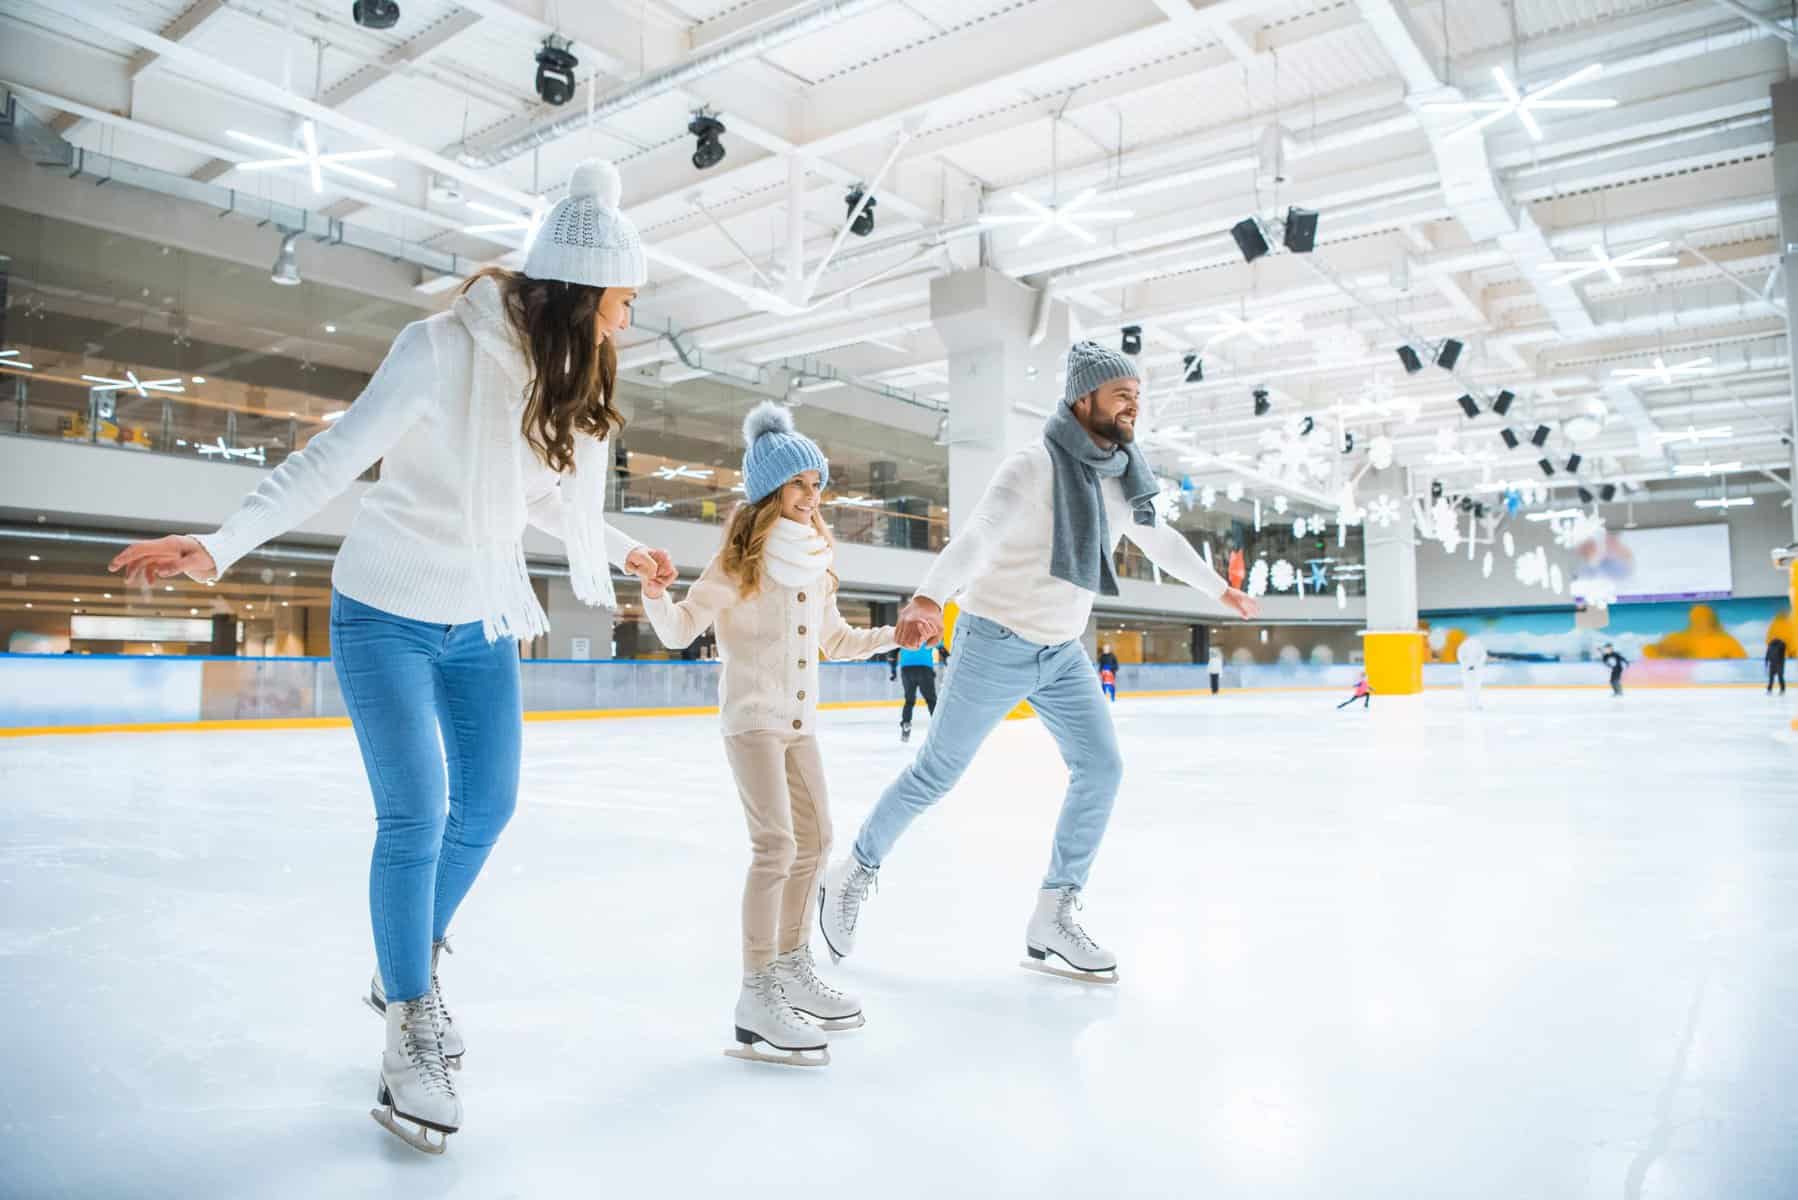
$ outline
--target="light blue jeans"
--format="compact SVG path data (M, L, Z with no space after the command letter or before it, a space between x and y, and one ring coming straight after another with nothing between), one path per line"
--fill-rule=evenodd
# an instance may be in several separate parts
M330 628L333 664L358 741L373 794L378 824L370 868L369 899L376 954L386 998L402 1002L428 991L432 941L441 939L515 808L520 769L522 714L517 645L512 639L487 643L480 622L452 625L426 623L393 615L333 592Z
M998 623L964 612L959 618L941 700L920 753L883 794L858 833L853 852L863 865L877 869L911 822L953 788L988 735L1020 701L1028 699L1057 744L1070 775L1043 887L1084 886L1105 831L1123 771L1110 712L1090 660L1079 640L1047 646L1025 640Z

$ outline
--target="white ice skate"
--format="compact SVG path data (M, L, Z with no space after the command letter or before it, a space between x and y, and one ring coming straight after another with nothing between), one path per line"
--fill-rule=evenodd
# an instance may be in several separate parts
M447 938L433 943L431 966L431 987L440 1018L440 1036L445 1060L452 1069L460 1069L465 1048L461 1034L455 1025L443 997L437 968L440 952L454 953ZM364 1001L375 1013L385 1015L387 1006L380 972L378 966L371 979L370 990Z
M911 735L911 726L908 722L901 725L901 743L908 743Z
M1106 984L1117 983L1116 957L1093 940L1075 919L1074 912L1081 907L1078 887L1066 887L1040 889L1035 911L1027 928L1027 958L1020 964L1030 969L1079 981ZM1058 966L1050 961L1051 955L1066 966Z
M774 1064L807 1067L825 1066L830 1062L827 1039L789 1005L779 980L772 970L764 970L745 977L735 1012L735 1039L738 1044L724 1052L729 1057ZM764 1045L776 1053L764 1053L757 1045Z
M377 1107L369 1113L377 1123L416 1149L429 1154L443 1154L449 1135L458 1131L462 1117L461 1106L442 1053L435 1000L429 993L417 999L389 1004L386 1013L386 1046L382 1058ZM430 1132L435 1131L441 1136L433 1142Z
M777 958L771 968L781 984L787 1003L823 1031L837 1031L858 1028L865 1024L860 999L825 984L816 974L810 946L802 946Z
M877 887L877 870L863 866L852 853L828 870L819 890L819 924L833 961L839 962L853 952L860 909L870 890Z

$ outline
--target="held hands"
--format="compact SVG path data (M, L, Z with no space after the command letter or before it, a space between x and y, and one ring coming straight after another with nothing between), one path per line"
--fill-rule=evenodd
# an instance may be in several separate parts
M652 599L660 598L677 577L678 573L667 551L663 549L639 547L632 550L625 560L624 567L627 572L639 578L642 583L644 597Z
M215 579L218 573L213 559L197 538L185 535L172 535L131 544L111 561L108 568L110 572L124 571L127 584L147 586L182 573L197 582L206 582Z
M1251 620L1259 614L1259 603L1238 588L1229 588L1221 595L1220 600L1226 607L1234 611L1244 620Z
M934 645L940 641L943 631L942 608L934 601L920 595L912 598L901 611L895 630L895 639L904 649L916 649L924 645Z

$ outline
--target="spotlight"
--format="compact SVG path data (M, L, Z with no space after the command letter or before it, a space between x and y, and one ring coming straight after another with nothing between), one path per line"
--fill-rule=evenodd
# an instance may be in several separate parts
M1578 497L1582 503L1589 504L1593 503L1595 499L1594 493L1583 486L1577 488Z
M535 83L537 93L543 101L553 106L562 106L572 99L576 90L574 71L578 65L578 59L570 52L571 42L552 34L546 37L535 57L537 68Z
M1469 418L1477 418L1480 414L1480 409L1474 397L1470 394L1465 393L1458 397L1458 404Z
M1256 218L1250 217L1238 222L1231 230L1232 235L1246 262L1252 262L1256 259L1267 254L1270 248L1264 231Z
M695 114L688 126L688 131L697 138L697 146L692 158L693 165L700 170L708 169L723 160L726 152L719 139L727 130L723 123L713 117L702 112Z
M1435 361L1438 366L1447 371L1453 371L1464 347L1463 343L1456 339L1450 338L1444 340L1438 349Z
M1183 356L1184 382L1190 384L1201 382L1203 378L1203 362L1197 353L1188 353Z
M1346 431L1344 434L1344 441L1341 453L1346 455L1352 453L1355 447L1355 437L1353 431Z
M1432 501L1438 500L1442 498L1444 490L1443 485L1440 480L1431 481L1430 494Z
M1501 390L1493 402L1491 411L1500 416L1506 415L1515 398L1514 393L1508 390Z
M1516 449L1520 444L1520 440L1515 432L1511 428L1507 427L1500 431L1505 444L1508 449Z
M875 225L874 209L877 203L875 198L869 197L864 208L851 225L851 233L861 237L867 237L873 232ZM854 214L857 205L861 204L864 193L859 184L844 197L848 214Z
M1475 504L1471 497L1464 496L1460 501L1458 506L1460 510L1465 513L1470 513L1474 511Z
M295 246L300 236L298 232L284 232L284 236L272 267L270 278L273 283L284 286L298 286L302 281L295 252Z
M1531 443L1538 447L1544 447L1551 433L1551 429L1545 425L1538 425L1530 438Z
M1556 473L1552 462L1546 458L1539 460L1538 465L1542 472L1546 476L1552 476Z
M1140 354L1142 347L1141 326L1132 324L1121 327L1120 331L1121 339L1121 351L1126 354L1134 356Z
M1479 519L1484 519L1486 515L1486 508L1483 502L1475 502L1473 508L1475 517Z
M1416 351L1410 345L1401 345L1396 352L1401 361L1407 374L1416 374L1422 370L1422 363Z
M1253 390L1254 416L1265 416L1271 410L1271 401L1269 393L1265 388L1257 388Z
M359 26L370 29L381 30L392 28L400 19L400 7L394 0L355 0L352 9L353 20Z
M1599 493L1601 499L1607 502L1614 500L1617 492L1617 486L1607 483L1600 486Z
M1566 465L1566 470L1570 473L1577 473L1580 468L1582 460L1581 454L1576 453L1572 453L1568 459Z
M1318 216L1316 211L1295 207L1289 207L1284 224L1283 242L1286 249L1294 253L1310 253L1315 244Z
M1309 415L1304 415L1299 427L1299 438L1307 437L1315 428L1315 422L1313 417Z

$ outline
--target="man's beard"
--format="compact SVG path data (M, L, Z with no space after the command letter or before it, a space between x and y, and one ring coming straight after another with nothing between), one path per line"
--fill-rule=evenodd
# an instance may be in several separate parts
M1091 428L1091 432L1099 437L1113 442L1119 445L1130 445L1134 439L1133 426L1124 426L1115 419L1104 425L1095 425Z

